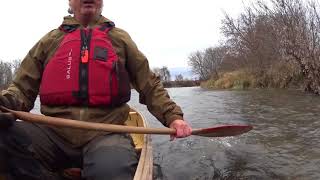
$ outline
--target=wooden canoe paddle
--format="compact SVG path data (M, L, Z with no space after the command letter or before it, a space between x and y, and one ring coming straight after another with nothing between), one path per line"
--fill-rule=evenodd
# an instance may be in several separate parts
M0 105L0 109L5 112L8 112L15 116L18 119L29 122L57 126L62 127L66 127L79 129L99 131L105 131L119 133L125 133L146 134L175 134L177 130L170 128L153 128L137 127L120 125L116 125L100 123L87 122L62 118L53 117L35 114L27 112L10 110ZM221 137L234 136L242 134L249 131L254 128L249 125L222 125L218 126L209 128L195 129L192 131L192 135L202 136L209 137Z

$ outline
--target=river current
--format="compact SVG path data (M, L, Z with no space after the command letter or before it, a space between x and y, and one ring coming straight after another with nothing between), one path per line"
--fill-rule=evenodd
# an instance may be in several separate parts
M320 97L298 91L280 90L221 91L210 91L196 87L190 88L171 88L167 89L171 98L184 110L184 118L194 128L206 128L221 124L250 124L255 128L247 133L239 136L222 138L213 138L194 136L169 142L169 135L152 135L155 179L160 180L267 180L320 180ZM137 92L133 90L130 105L141 112L146 118L150 127L163 127L147 110L144 105L139 104ZM39 102L37 102L33 112L39 111Z
M278 90L223 91L212 91L204 90L198 87L191 88L173 88L167 89L172 99L181 106L185 114L185 118L194 128L209 127L219 124L249 124L254 126L253 130L241 136L222 138L211 138L194 136L169 142L169 136L157 135L152 136L153 143L156 179L175 180L209 180L213 179L234 180L245 180L250 179L267 180L271 179L288 180L320 180L320 97L298 91ZM147 111L146 107L138 103L138 94L134 91L130 105L141 111L148 120L151 127L159 127L163 126Z

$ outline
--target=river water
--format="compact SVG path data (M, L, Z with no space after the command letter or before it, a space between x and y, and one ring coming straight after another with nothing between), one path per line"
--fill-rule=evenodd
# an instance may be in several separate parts
M241 136L222 138L211 138L194 136L169 142L169 136L157 135L152 136L153 143L156 180L209 180L213 179L234 180L248 179L313 180L320 180L320 97L296 91L276 90L225 91L209 91L196 87L192 88L170 88L168 91L172 99L183 108L186 120L195 128L214 126L218 124L250 124L254 126L253 130ZM147 110L145 106L139 104L137 92L133 92L132 99L129 104L142 112L152 127L163 127Z
M193 136L187 138L170 141L167 135L152 135L153 146L155 179L160 180L264 180L320 180L320 97L298 91L276 90L225 91L212 91L204 90L198 87L190 88L171 88L167 89L172 99L181 106L185 114L185 118L193 128L203 128L210 127L220 124L249 124L254 126L253 130L241 136L222 138L213 138ZM140 111L147 118L150 127L163 127L147 110L145 106L138 103L138 95L134 90L129 104ZM37 102L34 112L39 111L39 102Z

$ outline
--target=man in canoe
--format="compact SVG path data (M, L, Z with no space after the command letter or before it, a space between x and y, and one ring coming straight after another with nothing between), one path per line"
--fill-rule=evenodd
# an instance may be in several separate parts
M191 135L191 128L183 119L183 114L180 108L169 97L167 92L163 87L158 77L150 70L147 59L139 50L128 34L122 29L115 27L114 23L101 15L104 0L69 0L69 12L74 16L67 16L60 27L51 31L38 41L25 58L11 85L0 94L0 105L16 110L29 111L34 107L34 103L38 95L40 96L41 108L41 113L48 116L58 117L84 121L123 125L129 114L129 107L126 103L130 98L130 83L139 93L141 103L146 104L151 113L166 126L176 129L175 137L182 138ZM90 180L121 179L132 179L137 165L137 157L130 135L123 134L80 130L68 128L52 127L24 122L16 122L14 116L0 112L0 173L8 179L39 180L61 179L59 172L63 169L75 164L81 166L83 178Z

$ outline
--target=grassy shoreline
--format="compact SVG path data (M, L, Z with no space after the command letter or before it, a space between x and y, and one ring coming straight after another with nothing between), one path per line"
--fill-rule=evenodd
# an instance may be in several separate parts
M251 74L245 71L233 71L231 72L227 72L221 75L219 78L215 79L210 79L206 81L202 81L200 84L200 87L206 89L212 89L216 90L225 89L234 90L257 89L273 88L280 89L301 89L302 87L302 83L301 79L297 78L284 79L280 79L276 77L271 76L269 77L262 77Z

